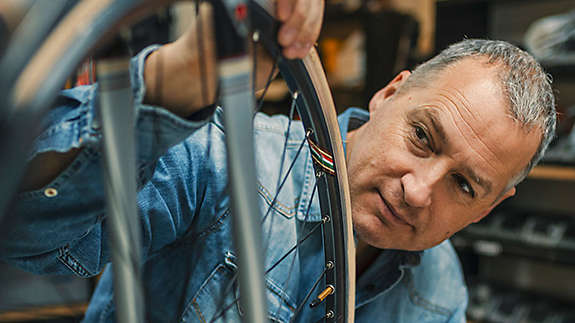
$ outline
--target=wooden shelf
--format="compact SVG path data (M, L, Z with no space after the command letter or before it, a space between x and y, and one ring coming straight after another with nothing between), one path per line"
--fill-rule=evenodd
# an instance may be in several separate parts
M543 166L538 166L533 169L528 176L529 179L535 179L567 181L575 181L575 167L561 166L551 166L545 165Z
M64 305L40 307L23 310L19 310L0 312L0 322L18 322L43 319L49 319L61 317L68 317L83 316L87 308L88 304L84 304Z

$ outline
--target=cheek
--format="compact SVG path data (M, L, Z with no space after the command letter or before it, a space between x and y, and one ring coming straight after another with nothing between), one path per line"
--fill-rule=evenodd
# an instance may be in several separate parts
M406 172L417 164L416 156L412 153L407 145L405 134L401 130L394 128L392 131L388 132L387 137L377 151L377 157L376 161L381 169L384 169L387 176L392 177L401 177Z
M363 138L362 144L357 146L348 163L348 172L352 180L358 179L365 180L375 179L375 177L379 177L388 173L390 168L395 163L394 158L396 147L386 138L375 140L373 136Z
M353 150L348 159L348 175L352 189L368 185L381 184L385 178L392 178L401 176L403 169L412 162L410 160L411 153L406 145L406 136L404 127L400 127L400 122L397 118L394 120L373 120L373 123L366 124L364 129L356 135Z
M447 201L436 200L433 206L431 213L428 234L434 235L430 240L435 240L439 239L442 241L472 223L475 217L474 215L479 214L476 208L461 207L461 205L454 203L450 203Z

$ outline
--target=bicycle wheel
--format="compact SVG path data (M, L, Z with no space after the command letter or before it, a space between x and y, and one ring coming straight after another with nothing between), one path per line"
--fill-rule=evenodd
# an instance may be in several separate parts
M253 28L260 36L260 40L274 56L283 75L293 94L294 102L306 133L305 140L301 142L301 147L312 147L305 157L314 161L318 197L323 218L322 224L313 228L320 228L325 258L324 267L317 281L294 311L293 320L297 320L297 315L313 293L319 293L317 286L322 283L326 296L323 305L325 312L322 318L328 321L353 321L354 305L354 251L349 202L343 148L331 97L317 54L313 51L304 61L288 61L280 57L278 47L273 39L275 32L273 26L277 25L268 13L271 7L265 3L252 8ZM143 9L150 9L152 2L135 2L123 1L111 2L86 0L81 2L61 24L47 41L16 82L14 98L16 106L26 108L28 118L36 119L44 113L49 105L55 98L61 85L74 68L99 41L128 17L139 15ZM294 252L305 236L285 255L277 258L282 260ZM86 32L77 31L77 19L82 19ZM281 189L278 184L278 190L269 203L272 208ZM224 316L229 304L224 304L221 312ZM265 269L269 272L277 267L276 263ZM263 216L263 222L271 211L267 211ZM220 319L215 315L212 320ZM305 235L312 236L313 231Z

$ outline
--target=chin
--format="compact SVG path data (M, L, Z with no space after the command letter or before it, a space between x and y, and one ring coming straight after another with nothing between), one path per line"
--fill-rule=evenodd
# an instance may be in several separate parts
M385 225L375 216L368 215L364 215L353 219L354 232L355 232L357 238L370 245L377 248L383 249L387 249L391 248L389 238L392 236Z
M401 235L398 236L399 232L393 232L374 215L364 215L353 219L354 231L358 239L373 247L381 249L392 249L410 251L420 251L432 247L438 243L428 246L422 246L421 240L419 243L413 240L414 237L410 237Z

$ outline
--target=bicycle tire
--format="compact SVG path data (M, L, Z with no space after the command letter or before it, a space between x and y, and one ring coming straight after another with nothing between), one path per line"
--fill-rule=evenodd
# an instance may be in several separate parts
M325 278L336 287L335 297L329 296L326 300L326 311L334 311L334 315L325 319L329 322L353 322L355 293L354 286L355 282L354 247L350 211L350 205L344 154L333 102L325 76L320 72L321 66L315 50L302 61L279 60L280 71L291 89L300 93L298 111L305 127L312 130L313 141L334 156L335 174L318 177L319 197L322 210L328 210L331 219L324 227L326 263L330 262L336 265L328 273ZM116 2L106 1L83 1L88 8L83 15L77 14L85 22L91 18L94 22L88 32L81 35L77 32L71 33L78 37L63 36L57 32L49 38L15 84L14 101L17 106L26 106L29 112L40 117L55 98L61 85L79 62L102 39L111 31L109 26L116 26L127 17L138 15L140 10L149 5L151 1ZM279 48L272 40L273 28L267 28L272 24L271 17L267 12L260 12L254 15L258 24L264 24L258 30L269 35L263 37L265 46L275 55L279 55ZM66 30L65 24L69 20L64 20L58 30ZM316 164L318 174L324 171ZM58 60L67 64L57 64ZM49 77L46 71L51 71Z

